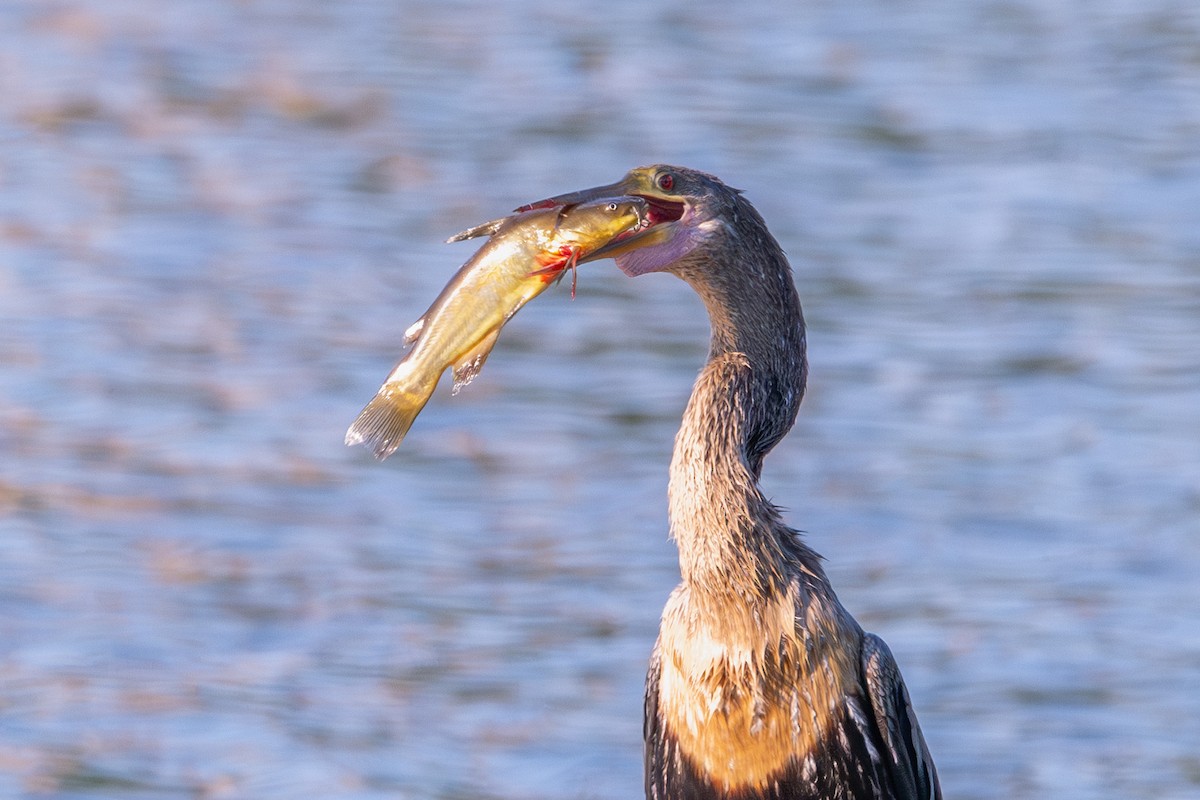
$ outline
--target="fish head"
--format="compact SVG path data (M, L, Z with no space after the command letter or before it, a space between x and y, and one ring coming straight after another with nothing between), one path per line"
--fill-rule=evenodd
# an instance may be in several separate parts
M589 260L611 256L625 273L632 276L659 271L668 271L699 249L736 214L739 192L709 174L687 168L660 164L636 168L616 183L559 195L522 206L518 211L562 207L568 215L571 207L610 198L633 197L646 201L642 227L592 253Z
M561 242L577 248L582 259L640 233L650 224L649 204L644 198L632 196L602 197L601 198L558 207L553 236Z

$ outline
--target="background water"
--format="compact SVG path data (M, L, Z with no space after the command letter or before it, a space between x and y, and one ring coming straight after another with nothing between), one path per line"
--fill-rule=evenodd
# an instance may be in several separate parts
M340 440L397 357L401 334L473 248L441 244L448 234L546 194L612 181L636 164L665 160L703 168L746 190L792 258L810 325L812 387L795 430L766 463L766 488L823 555L845 605L890 643L902 666L949 798L1200 798L1200 8L1188 0L812 2L789 12L776 3L531 3L272 0L16 0L0 8L0 797L22 798L630 798L640 796L641 685L661 606L679 576L665 521L666 468L675 427L707 345L703 308L670 276L626 280L607 261L584 268L574 303L563 289L543 296L510 324L481 378L456 398L441 389L399 454L381 466Z

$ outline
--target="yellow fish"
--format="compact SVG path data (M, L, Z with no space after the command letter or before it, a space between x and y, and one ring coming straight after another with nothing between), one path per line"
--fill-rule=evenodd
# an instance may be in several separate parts
M585 258L600 258L606 247L641 232L647 223L647 202L639 197L600 198L572 206L531 210L484 224L450 238L451 242L488 234L491 239L461 267L422 317L405 331L404 344L413 345L346 433L346 445L367 444L381 461L395 451L432 394L446 368L453 368L455 393L475 378L498 338L500 330L517 311Z

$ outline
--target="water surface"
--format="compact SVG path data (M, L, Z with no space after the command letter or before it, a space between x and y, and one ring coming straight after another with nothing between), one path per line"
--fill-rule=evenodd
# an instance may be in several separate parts
M0 794L15 798L627 798L640 796L641 684L661 605L679 576L665 521L666 469L673 433L707 342L701 304L668 276L625 279L607 262L584 268L577 300L551 291L513 320L480 378L456 398L441 390L397 455L382 465L340 443L345 429L398 356L400 335L472 250L444 237L538 196L614 180L633 165L664 160L709 170L747 191L792 259L810 326L811 388L795 431L766 462L766 488L826 559L843 602L898 655L949 798L1195 798L1200 788L1200 150L1200 11L1168 1L811 4L787 13L768 3L607 3L602 11L548 3L270 2L24 1L0 10L0 624Z

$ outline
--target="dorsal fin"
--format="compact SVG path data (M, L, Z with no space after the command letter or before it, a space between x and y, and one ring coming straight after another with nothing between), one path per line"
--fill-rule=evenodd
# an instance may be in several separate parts
M485 235L489 236L495 233L510 217L505 217L486 222L460 232L450 237L445 241L448 243L453 243Z
M456 394L464 387L470 383L479 372L498 338L500 329L496 328L485 336L480 342L463 356L453 367L453 374L454 384L452 393Z

